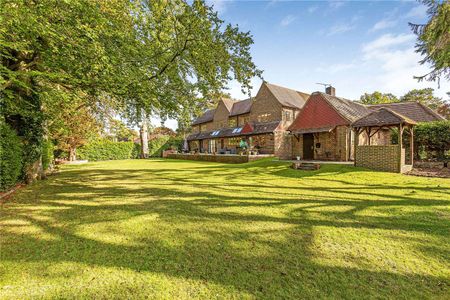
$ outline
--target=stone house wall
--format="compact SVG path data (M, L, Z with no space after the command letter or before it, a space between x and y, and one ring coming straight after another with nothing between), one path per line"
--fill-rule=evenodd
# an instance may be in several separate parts
M255 122L263 122L278 121L282 119L281 113L282 111L282 106L279 102L265 85L262 85L255 98L251 109L250 116L250 121Z

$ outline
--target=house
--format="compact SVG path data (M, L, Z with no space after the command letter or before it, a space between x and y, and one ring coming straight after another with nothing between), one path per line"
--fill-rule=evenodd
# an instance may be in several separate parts
M219 101L216 108L208 110L192 123L192 134L187 137L190 150L205 153L237 153L242 150L239 142L244 139L248 145L258 150L262 154L271 154L288 159L292 157L292 138L287 130L304 106L309 96L308 94L269 83L263 82L256 96L252 98L239 101L224 98Z
M202 153L235 154L241 152L241 140L245 140L250 148L257 149L262 154L272 154L283 159L292 159L298 157L307 160L354 161L356 145L390 145L392 138L392 126L383 126L385 120L378 120L380 126L371 125L361 132L355 130L354 123L364 117L371 115L371 118L396 115L402 120L409 120L408 124L440 120L444 119L428 107L416 102L395 103L375 105L366 105L336 96L335 88L331 86L327 87L325 92L315 92L310 95L291 89L272 84L267 82L263 82L256 96L252 98L239 101L224 98L219 101L216 108L208 110L194 121L192 125L192 134L187 137L190 150ZM387 109L389 113L372 114L382 109ZM355 132L357 132L357 141L355 141Z
M301 157L302 159L348 161L354 159L354 152L355 136L352 124L356 121L374 112L384 108L389 110L405 119L410 120L416 123L442 120L443 118L429 108L417 102L394 103L375 105L366 105L335 96L335 90L332 86L326 88L326 93L317 92L313 93L289 129L293 136L292 147L293 156ZM358 145L391 145L391 129L383 124L384 120L380 119L378 128L372 132L363 132L358 137Z

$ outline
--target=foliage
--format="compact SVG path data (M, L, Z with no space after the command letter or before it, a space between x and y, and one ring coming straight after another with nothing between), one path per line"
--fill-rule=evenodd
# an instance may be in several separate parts
M160 159L99 162L76 166L63 165L60 173L48 180L19 192L12 201L0 208L0 242L1 248L0 271L1 297L11 299L332 299L448 299L449 249L449 199L450 180L441 178L428 178L373 171L348 166L323 164L318 171L291 170L287 162L274 161L270 159L240 165Z
M386 103L399 102L399 99L394 95L390 93L382 93L378 91L374 91L376 92L370 93L372 94L366 93L360 97L360 102L364 104L379 104Z
M434 157L440 160L445 159L449 159L450 157L448 152L450 151L450 123L449 119L444 121L437 121L433 122L421 123L415 128L415 142L418 148L417 151L424 151L428 159Z
M112 118L111 117L109 121L108 119L108 130L106 133L111 140L116 141L132 141L136 138L138 137L138 133L134 130L126 126L122 121Z
M52 141L51 140L47 140L42 143L42 166L44 171L48 170L51 165L52 165L54 158L54 145Z
M149 152L149 157L162 157L162 152L166 150L172 149L174 150L181 151L183 146L184 140L181 136L174 136L162 135L149 140L148 144ZM136 146L137 147L134 151L132 157L135 158L139 158L141 152L140 147Z
M89 141L98 137L101 125L95 116L91 108L85 105L85 100L82 94L66 93L57 93L60 97L59 104L56 106L50 106L46 111L49 121L47 127L49 132L50 138L57 141L57 148L68 153L69 160L74 160L76 157L76 149ZM46 93L51 97L56 91Z
M415 24L409 23L413 31L418 37L416 45L416 51L425 57L419 62L422 64L430 64L432 68L432 71L425 75L414 77L420 80L425 79L431 81L439 80L442 75L445 79L450 79L450 36L449 32L450 24L450 2L445 0L444 1L432 0L421 0L421 2L428 7L427 13L429 17L427 24Z
M16 132L12 129L6 124L0 122L0 191L5 190L15 185L20 179L22 170L23 162L23 148L21 139L17 136Z
M152 135L160 135L175 136L176 134L173 130L167 127L161 126L159 127L154 128L151 132Z
M426 88L422 89L414 89L408 92L400 98L400 102L418 102L427 106L434 110L437 110L440 106L444 104L444 102L441 98L434 96L433 91L434 93L434 89L430 88Z
M105 139L93 141L79 148L77 152L78 159L83 160L95 161L104 160L113 160L128 159L132 157L134 146L134 142L115 142Z

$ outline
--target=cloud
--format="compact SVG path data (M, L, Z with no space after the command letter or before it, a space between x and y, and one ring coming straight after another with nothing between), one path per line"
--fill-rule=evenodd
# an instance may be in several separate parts
M292 23L292 22L296 20L296 17L292 15L288 15L286 16L281 20L280 25L283 26L287 26Z
M383 19L378 22L374 24L374 26L368 31L370 32L374 32L376 31L385 29L393 27L397 24L397 21L395 20Z
M425 18L427 15L427 7L423 5L419 5L414 7L406 14L405 18Z
M355 25L351 23L340 23L342 24L337 24L333 26L328 30L327 35L328 36L330 36L347 32L353 30L355 27Z
M428 66L419 64L421 58L420 54L416 53L414 48L415 40L415 36L411 34L386 34L381 36L369 43L362 45L363 63L367 69L372 69L376 72L372 80L374 85L380 90L400 95L414 88L422 88L432 85L432 83L424 82L419 83L412 76L426 74L428 71Z
M311 14L315 12L319 7L317 6L311 6L306 10L309 11L307 12Z
M362 45L362 49L365 59L369 59L372 57L377 57L382 54L387 50L395 46L400 46L403 44L408 43L415 40L415 35L411 34L400 34L396 35L392 34L385 34L369 43Z
M332 9L337 9L341 7L345 4L345 1L330 1L329 3L329 7Z

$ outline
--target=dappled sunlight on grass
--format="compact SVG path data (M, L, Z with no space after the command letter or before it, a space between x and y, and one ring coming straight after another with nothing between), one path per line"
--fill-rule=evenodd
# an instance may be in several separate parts
M387 298L397 295L401 298L442 298L449 293L449 277L450 182L445 179L415 177L370 171L349 166L325 165L318 171L309 172L290 169L286 163L267 159L241 165L155 159L100 162L77 166L65 166L61 173L23 189L0 209L0 298L164 298L168 299L211 298Z

